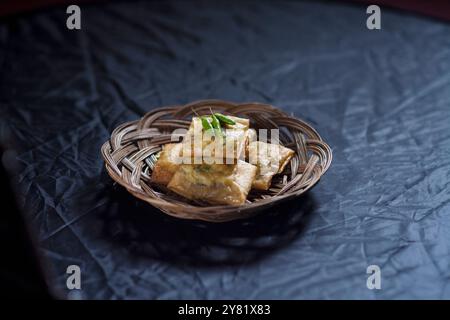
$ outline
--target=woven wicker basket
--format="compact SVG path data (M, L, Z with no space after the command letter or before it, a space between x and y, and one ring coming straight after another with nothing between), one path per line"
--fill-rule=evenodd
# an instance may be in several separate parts
M258 103L245 103L241 104L215 100L205 100L195 102L182 106L172 106L156 109L148 113L139 120L125 123L119 126L113 131L109 140L103 144L101 151L104 159L107 172L115 181L123 186L133 195L147 202L168 214L179 218L203 220L213 222L221 222L250 217L261 210L269 207L281 201L293 198L305 192L316 184L329 167L332 159L332 152L330 148L313 128L304 122L287 114L272 106ZM213 206L191 201L169 191L154 185L150 181L151 169L146 160L149 156L160 151L162 145L171 142L171 132L178 128L188 128L194 111L200 115L209 113L211 109L222 113L250 119L250 127L257 129L261 128L270 129L280 128L280 142L296 152L290 163L286 168L283 173L274 177L271 187L268 191L250 191L246 204L239 206Z

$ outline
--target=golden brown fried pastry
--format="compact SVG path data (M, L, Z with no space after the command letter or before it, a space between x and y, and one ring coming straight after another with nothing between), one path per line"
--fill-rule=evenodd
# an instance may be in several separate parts
M180 165L178 169L169 183L167 188L191 200L201 200L213 204L240 205L245 203L249 191L256 174L257 169L254 165L238 160L237 164L229 165L223 164L203 165Z
M191 163L200 164L206 162L210 164L213 163L235 164L237 159L244 158L246 143L248 138L247 134L249 126L249 120L247 119L230 116L226 116L236 123L233 125L222 125L223 131L205 131L203 127L200 117L193 117L190 127L183 140L183 156L187 159L192 158ZM188 160L183 163L189 163Z
M248 157L249 151L249 145L253 142L257 141L257 133L255 129L250 128L247 132L247 138L245 147L245 151L246 157Z
M180 164L180 159L182 144L180 143L170 143L164 145L158 160L155 165L151 177L151 181L155 183L163 185L167 185L178 168Z
M223 127L229 129L249 129L249 125L250 123L249 119L241 118L233 116L227 115L225 116L236 123L234 125L228 124L222 124ZM194 128L194 123L198 123L201 127L201 122L199 117L193 117L192 120L191 124L189 128L188 132L191 132Z
M290 149L277 144L271 144L258 141L254 141L249 144L248 149L248 153L247 155L250 163L255 164L258 168L257 173L252 185L252 188L260 190L268 190L270 187L272 179L275 174L281 173L294 155L294 151Z

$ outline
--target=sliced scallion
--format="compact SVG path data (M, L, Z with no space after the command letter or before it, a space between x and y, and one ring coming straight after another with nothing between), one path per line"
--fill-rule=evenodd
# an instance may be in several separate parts
M235 121L231 119L226 116L219 113L215 113L213 116L214 116L221 122L225 124L231 125L235 125L236 123Z

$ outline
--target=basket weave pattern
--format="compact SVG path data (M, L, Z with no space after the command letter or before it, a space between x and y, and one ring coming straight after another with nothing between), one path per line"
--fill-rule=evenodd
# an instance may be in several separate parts
M203 220L213 222L221 222L250 217L257 212L278 202L298 196L314 186L330 166L332 159L332 151L312 127L299 119L292 117L272 106L258 103L246 103L240 104L216 100L202 100L182 106L165 107L153 110L139 120L125 123L119 126L113 131L109 140L104 143L101 149L107 171L111 178L123 186L134 196L147 202L168 214L179 218ZM166 189L151 183L151 168L146 160L151 155L160 151L163 144L170 143L173 130L181 128L188 128L194 112L201 115L210 113L210 107L216 112L250 119L250 128L280 129L279 137L281 144L294 150L295 154L283 173L273 178L271 188L267 191L251 191L245 204L240 206L215 206L188 200Z

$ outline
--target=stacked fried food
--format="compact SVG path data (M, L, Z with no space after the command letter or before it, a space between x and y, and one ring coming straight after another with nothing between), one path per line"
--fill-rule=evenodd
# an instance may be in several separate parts
M251 189L268 190L274 175L281 173L294 155L294 151L281 145L258 141L256 131L250 128L250 120L211 112L211 115L193 117L189 128L181 143L172 143L164 145L154 166L151 178L153 183L165 186L170 190L190 200L198 200L217 205L240 205L244 204Z

